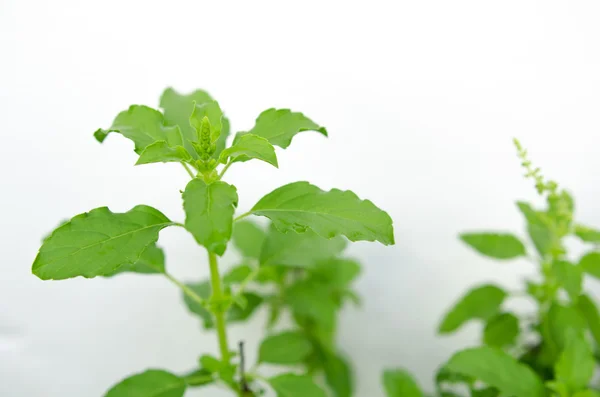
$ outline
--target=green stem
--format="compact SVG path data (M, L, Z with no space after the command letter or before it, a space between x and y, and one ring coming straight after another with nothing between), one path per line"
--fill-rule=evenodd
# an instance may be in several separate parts
M232 162L228 162L219 174L218 176L219 180L222 179L222 178L228 169L232 164Z
M187 172L190 176L191 178L195 178L195 176L194 174L190 169L186 163L181 162L182 165Z
M204 307L208 306L207 305L207 302L197 294L190 288L178 280L168 273L165 272L164 274L167 279L168 279L181 289L183 293L191 299L198 303Z
M230 360L230 354L227 339L225 316L224 296L218 266L217 255L209 252L209 258L210 274L212 294L211 299L211 310L215 318L215 323L222 360L224 363L229 364Z
M235 222L245 218L251 215L252 215L252 211L248 211L248 212L242 214L235 218L234 221Z

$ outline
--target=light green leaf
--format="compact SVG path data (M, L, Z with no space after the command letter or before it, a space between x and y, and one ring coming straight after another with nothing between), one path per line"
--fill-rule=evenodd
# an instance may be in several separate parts
M111 273L105 274L102 276L109 277L123 273L130 272L142 274L158 274L165 273L165 258L163 250L155 244L151 244L143 251L138 261L132 264L126 264L121 266Z
M511 313L501 313L489 319L485 326L483 339L485 344L501 348L505 346L514 344L519 333L519 321L517 317Z
M477 319L486 320L497 314L506 296L506 292L500 288L493 285L484 285L471 290L458 301L450 311L446 314L439 327L438 332L444 334L453 332L472 319Z
M326 354L323 364L325 375L325 379L327 384L333 392L334 397L351 397L353 394L353 373L351 366L345 358L338 354Z
M182 145L183 141L180 129L176 126L167 126L162 114L158 111L149 107L140 105L131 105L129 109L118 114L110 128L106 130L102 129L98 129L94 134L95 138L100 142L104 141L110 132L118 132L135 143L135 152L141 154L146 147L158 141L165 141L171 147Z
M461 240L483 255L498 259L511 259L526 255L526 250L524 245L518 238L510 234L486 233L465 233L460 235Z
M582 333L588 324L580 312L575 307L562 305L558 303L553 303L548 312L542 327L547 327L547 330L543 332L546 342L551 350L551 355L555 357L565 348L570 333Z
M181 94L171 88L167 88L163 93L160 100L160 107L164 109L164 116L168 125L179 125L184 138L184 145L188 152L196 158L196 153L191 143L197 141L197 137L196 132L189 122L189 118L194 108L194 104L200 105L214 100L207 92L201 90L197 90L187 95ZM222 127L220 135L217 141L216 148L213 158L217 159L224 148L230 131L228 118L223 117L221 120Z
M483 347L471 348L458 352L450 359L446 365L447 369L479 380L490 386L497 388L502 395L518 397L542 397L546 396L544 386L540 378L527 366L519 363L511 356L495 348L485 346Z
M88 278L112 273L121 266L136 263L145 249L157 241L159 231L166 227L174 224L159 211L149 206L140 205L125 213L112 213L106 206L76 216L67 223L54 230L51 236L45 240L32 266L32 271L35 275L44 280L53 279L57 280L81 276Z
M165 141L156 141L145 148L141 153L136 165L160 162L189 162L193 159L184 147L179 145L171 146Z
M317 263L317 267L311 270L312 275L327 284L339 288L344 288L349 286L361 272L361 267L359 263L352 259L340 258L331 258Z
M247 258L258 259L260 255L262 247L266 237L265 231L260 227L254 223L249 221L239 221L234 224L233 233L233 243L243 257Z
M582 240L582 241L596 244L600 243L600 231L583 225L575 225L574 230L574 234Z
M318 125L301 113L292 112L288 109L275 109L271 108L261 113L257 119L255 125L248 133L260 136L267 139L271 144L286 148L290 145L293 137L300 132L305 131L316 131L327 136L327 132L325 128Z
M294 314L302 317L306 317L313 320L324 330L334 330L335 324L337 307L332 297L329 289L325 286L321 285L305 280L292 285L285 293L285 299L290 306Z
M559 283L567 292L572 301L576 301L582 291L582 286L583 278L582 273L579 267L577 267L566 261L557 260L553 262L552 269Z
M139 374L134 375L123 380L108 391L104 397L182 397L186 389L186 384L185 380L171 373L161 370L155 370L151 369Z
M253 269L248 265L239 265L229 270L223 277L223 282L226 284L238 284L242 282L252 273Z
M302 232L311 229L322 237L331 238L340 235L344 235L352 241L364 240L369 241L379 241L387 246L394 243L392 220L389 215L377 207L370 200L361 200L352 191L343 191L336 189L326 192L307 182L296 182L281 187L264 196L252 209L252 214L269 217L278 229L283 232L291 231Z
M303 333L296 331L289 331L270 336L263 340L259 349L259 362L287 365L297 364L303 361L306 357L312 353L313 349L312 343Z
M196 141L198 141L199 132L202 128L202 118L207 117L211 126L211 135L210 137L211 143L216 143L221 134L223 113L217 101L210 101L195 105L189 119L189 123L196 131Z
M278 162L274 148L267 139L251 134L244 134L230 147L222 151L218 160L224 164L228 162L228 158L231 157L230 162L240 162L247 161L251 159L256 159L264 161L278 168Z
M579 267L585 272L596 278L600 279L600 252L590 252L585 255L580 259L579 263Z
M597 345L600 345L600 314L593 300L589 296L584 294L580 296L577 302L577 307L579 311L582 315L586 321L592 335Z
M204 246L211 252L220 256L224 253L232 232L233 215L238 202L237 188L222 181L215 181L208 185L202 179L196 178L189 182L183 194L184 208L186 215L185 228L192 233L198 243Z
M324 238L309 230L304 233L297 233L293 231L289 231L286 233L279 232L272 224L261 251L260 258L260 262L262 266L277 265L283 265L297 267L314 267L318 261L331 258L342 252L346 246L346 240L341 237L336 237L329 239Z
M211 372L203 368L197 369L190 372L183 376L185 383L189 386L193 387L204 386L213 383L215 380Z
M326 393L318 386L314 382L310 376L306 375L298 375L289 373L276 376L269 379L268 381L277 394L278 397L326 397Z
M600 397L600 392L596 390L588 389L586 390L580 391L572 395L572 397Z
M423 393L413 377L407 372L401 369L396 369L392 370L386 370L383 374L383 384L387 397L422 397Z
M567 339L565 348L555 365L555 376L557 380L565 384L571 392L575 392L585 388L590 381L594 373L595 361L592 350L584 338L583 334L574 332L569 332Z

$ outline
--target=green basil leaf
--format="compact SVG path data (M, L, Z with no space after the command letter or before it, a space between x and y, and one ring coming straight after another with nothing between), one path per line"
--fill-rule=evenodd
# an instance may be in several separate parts
M401 369L396 369L392 370L386 370L383 374L383 384L387 397L422 397L423 393L414 378L407 372Z
M262 247L266 237L266 233L261 227L250 221L239 221L234 224L233 233L233 243L242 256L246 258L258 259L260 255Z
M44 242L32 266L32 271L35 275L44 280L53 279L57 280L81 276L88 278L110 274L121 266L137 262L146 248L157 241L159 231L166 227L174 224L159 211L149 206L139 205L125 213L112 213L106 206L76 216L67 223L54 230L52 234Z
M580 239L585 242L598 244L600 241L600 231L583 225L575 225L574 230L574 234Z
M196 387L203 386L214 383L215 380L211 372L203 368L197 369L190 372L183 376L183 378L187 385L191 387Z
M217 101L210 101L195 105L189 119L189 123L196 131L196 141L198 141L198 135L202 128L202 118L207 117L211 126L211 134L210 138L211 142L216 144L220 136L222 128L222 121L223 113Z
M460 373L479 380L490 386L497 388L503 395L508 395L516 397L542 397L546 396L544 386L541 380L528 366L521 364L509 355L495 348L485 346L483 347L472 348L461 351L452 356L446 365L448 370Z
M580 296L577 302L577 308L584 318L597 345L600 345L600 314L593 300L589 296L584 294Z
M389 215L374 205L371 201L359 199L353 192L334 189L328 192L323 191L317 187L306 182L296 182L281 187L264 196L252 209L252 214L269 217L278 229L283 232L293 231L302 232L311 229L322 237L331 238L340 235L344 235L352 241L364 240L369 241L379 241L387 246L394 243L392 220Z
M312 320L316 323L325 331L333 330L335 327L337 307L332 297L329 289L325 286L305 280L297 283L288 288L285 294L286 301L290 306L295 315L308 318Z
M558 381L566 385L571 392L579 391L587 386L593 376L596 363L594 357L591 347L589 346L582 333L573 332L569 332L567 336L566 344L564 349L555 365L555 376Z
M104 397L182 397L186 389L186 384L185 380L169 372L161 370L155 370L151 369L139 374L134 375L123 380L108 391Z
M220 256L224 253L228 242L231 237L234 212L238 202L237 188L222 181L213 182L207 185L203 180L196 178L189 182L183 194L184 208L186 215L185 228L192 233L198 243L205 246L207 250Z
M595 390L591 389L585 389L587 390L579 391L572 395L572 397L600 397L600 391Z
M600 252L589 252L581 258L579 262L579 266L583 271L596 278L600 279Z
M583 276L580 267L577 267L567 261L557 260L552 263L552 269L558 282L567 292L572 301L576 301L581 293L582 289Z
M132 264L124 264L111 273L105 274L102 276L109 277L123 273L130 272L142 274L160 274L165 273L165 256L163 250L155 244L151 244L143 251L138 261Z
M318 262L316 267L310 270L313 276L332 286L338 288L344 288L349 286L361 272L361 265L356 261L351 259L341 258L332 258Z
M325 375L325 379L327 384L332 391L335 397L352 397L354 388L352 368L347 360L339 354L326 354L323 364Z
M485 285L473 289L463 296L444 317L439 327L438 332L444 334L454 332L467 322L473 319L477 319L486 320L498 313L501 306L506 296L506 292L500 288L493 285Z
M271 144L286 148L290 145L292 140L295 135L303 131L316 131L327 136L327 132L325 128L318 125L301 113L292 112L288 109L276 109L272 108L261 113L257 119L255 125L248 133L260 136L267 139Z
M184 147L180 145L170 146L168 142L164 141L156 141L143 149L136 164L137 165L160 162L190 162L193 158Z
M514 345L514 344L519 333L519 321L517 317L511 313L501 313L489 319L485 326L483 339L485 344L497 347L503 347L509 345Z
M339 236L329 239L324 238L309 230L304 233L297 233L289 230L286 234L279 231L272 225L264 243L260 255L260 262L262 266L277 265L281 265L297 267L314 267L318 261L331 258L342 252L346 246L346 240Z
M294 331L288 331L278 334L269 336L263 340L259 348L259 362L287 365L297 364L303 361L306 357L312 353L313 349L312 343L302 332Z
M239 265L229 270L223 277L223 282L226 284L238 284L244 281L252 272L252 268L248 265Z
M486 233L465 233L460 235L461 240L483 255L497 259L512 259L526 255L526 249L522 242L516 237L510 234Z
M278 168L278 162L274 148L268 140L259 136L251 134L244 134L230 147L222 151L218 160L223 163L227 163L229 158L231 162L240 162L247 161L251 159L256 159L264 161Z
M585 319L579 311L575 307L563 305L557 303L553 303L548 312L542 326L546 328L542 330L546 342L550 350L549 354L553 357L557 357L562 352L566 345L569 334L573 332L580 333L586 329L587 323Z
M326 393L316 384L310 376L306 375L298 375L289 373L271 377L268 381L279 397L326 397Z

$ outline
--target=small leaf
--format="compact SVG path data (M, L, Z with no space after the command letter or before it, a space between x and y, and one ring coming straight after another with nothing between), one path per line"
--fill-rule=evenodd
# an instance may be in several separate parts
M184 147L179 145L171 146L165 141L156 141L143 149L136 164L137 165L160 162L189 162L193 159Z
M423 393L413 377L407 372L401 369L397 369L393 370L386 370L383 374L383 384L387 397L422 397Z
M596 278L600 279L600 252L590 252L585 255L580 259L579 263L579 267L585 272Z
M585 242L598 244L600 241L600 231L583 225L575 225L574 232L575 235Z
M183 194L184 208L186 215L185 228L192 233L198 243L204 246L211 252L220 256L224 253L232 232L233 215L238 202L238 195L235 187L224 182L217 181L207 185L203 180L196 178L189 182Z
M577 307L582 315L585 319L592 335L597 345L600 345L600 314L593 300L589 296L584 294L580 296L577 302Z
M325 379L327 384L333 392L335 397L351 397L353 394L353 375L351 366L345 358L338 354L327 354L323 363L323 367L325 372Z
M582 335L575 332L570 332L567 339L565 348L555 366L555 376L557 380L565 384L571 392L579 391L587 386L594 374L595 362L594 356L592 350Z
M306 357L312 353L313 349L312 343L303 333L295 331L289 331L270 336L263 340L259 349L259 362L287 365L296 364L302 362Z
M215 380L211 372L205 369L201 368L190 372L183 376L184 380L188 386L193 387L203 386L214 383Z
M272 108L261 113L257 119L255 125L248 133L260 136L267 139L271 144L279 146L285 149L290 145L293 137L300 132L305 131L316 131L326 136L327 132L325 128L319 126L301 113L296 113L292 112L288 109L281 109L277 110Z
M453 332L472 319L477 319L486 320L497 314L506 296L506 292L498 287L491 285L485 285L471 290L459 300L449 312L445 316L440 325L438 332L444 334Z
M105 277L110 277L119 274L129 272L144 274L158 274L165 273L165 258L163 250L155 244L150 244L142 253L138 261L133 264L126 264L121 266L111 273L104 274Z
M142 373L137 374L123 380L108 391L104 397L182 397L186 389L186 384L185 380L175 375L163 370L148 370Z
M334 330L335 324L337 307L327 287L304 280L293 285L286 291L285 298L295 315L309 318L325 330Z
M233 245L239 250L243 257L247 258L258 259L260 255L262 247L266 237L266 234L263 229L252 222L248 221L240 221L235 223L233 230Z
M233 268L223 276L223 282L226 284L238 284L244 281L252 272L252 268L247 265L241 265Z
M262 266L277 265L281 265L297 267L314 267L318 261L328 259L337 255L343 251L346 246L346 240L341 237L335 237L331 239L327 239L320 236L311 231L307 231L304 233L298 233L291 231L284 233L279 231L272 225L262 248L260 256L260 262Z
M189 119L190 125L196 130L197 134L202 128L202 118L207 117L211 126L211 134L210 139L212 143L216 143L221 134L223 113L217 101L210 101L195 105ZM198 134L194 141L198 141Z
M88 278L114 273L120 266L136 263L146 248L157 241L159 231L166 227L174 224L159 211L149 206L139 205L125 213L112 213L106 206L76 216L67 223L59 227L44 242L32 266L32 271L35 275L44 280L53 279L58 280L81 276Z
M467 244L480 253L486 256L498 259L511 259L526 255L526 250L522 242L517 238L510 234L486 233L465 233L459 237Z
M502 313L493 317L488 320L484 329L484 343L491 346L500 347L500 348L505 346L514 344L519 333L519 321L517 317L511 313Z
M352 259L338 258L331 258L317 263L317 267L311 270L312 274L329 285L339 288L344 288L349 286L361 272L361 267L359 263Z
M224 164L228 162L228 158L231 157L230 162L240 162L247 161L251 159L256 159L264 161L278 168L278 163L274 147L270 144L268 140L259 136L251 134L244 134L230 147L222 151L218 160Z
M578 310L571 306L567 306L557 303L553 303L548 312L542 327L547 327L545 334L545 341L550 349L550 355L556 358L565 347L568 339L569 334L573 332L578 333L583 332L587 325L586 321Z
M364 240L369 241L379 241L385 245L389 245L394 243L392 220L389 215L374 205L371 201L359 199L353 192L334 189L328 192L323 191L317 187L306 182L296 182L281 187L264 196L252 209L252 214L269 217L278 229L283 232L293 231L302 232L311 229L322 237L331 238L340 235L344 235L352 241Z
M479 380L490 386L497 388L502 395L507 395L517 397L543 397L546 395L543 383L539 377L527 366L519 363L511 356L501 351L491 347L483 346L485 347L470 348L456 353L449 361L446 365L449 371L457 372Z
M299 375L288 373L289 374L284 374L273 377L268 380L270 384L276 392L278 397L326 397L326 393L318 386L314 382L310 376L304 375Z
M567 292L572 301L576 301L582 291L582 287L583 277L580 268L573 265L567 261L557 260L553 262L552 268L558 282Z

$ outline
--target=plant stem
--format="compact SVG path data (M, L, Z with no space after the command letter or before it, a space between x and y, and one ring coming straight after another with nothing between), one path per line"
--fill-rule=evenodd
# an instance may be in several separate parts
M234 221L235 222L245 218L251 215L252 213L252 211L248 211L248 212L242 214L235 218Z
M210 308L215 318L215 323L222 360L224 363L229 364L230 360L230 354L227 339L224 304L223 305L224 298L218 266L217 255L209 252L209 260L210 272L212 295Z
M218 176L219 180L223 177L225 173L232 164L232 162L228 162L224 167L221 172L220 172Z
M186 296L198 303L204 307L206 307L207 306L206 301L197 294L190 288L178 280L168 273L165 272L164 274L167 279L168 279L180 288Z
M191 178L195 178L195 175L194 174L190 169L187 164L186 164L182 162L181 163L182 165L187 172L190 176Z

